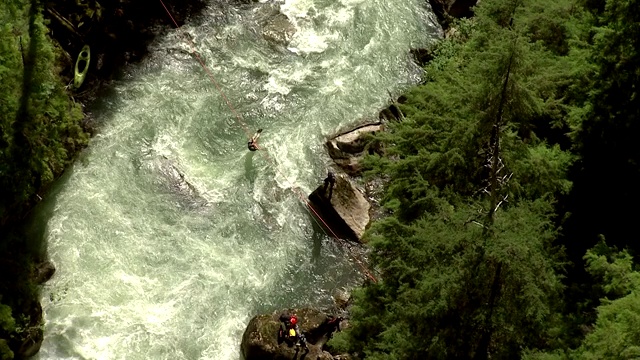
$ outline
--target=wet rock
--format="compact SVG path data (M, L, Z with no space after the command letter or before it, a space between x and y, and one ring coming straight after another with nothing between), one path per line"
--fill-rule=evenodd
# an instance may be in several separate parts
M341 134L328 141L328 144L330 155L335 158L340 157L346 157L352 154L357 154L363 152L367 143L363 135L372 134L382 130L383 126L381 123L375 123L373 124L366 124L349 131Z
M348 174L352 176L358 176L362 170L361 161L366 153L372 153L378 150L375 145L370 140L367 136L383 130L383 123L369 123L338 135L328 140L326 144L329 155L339 167L343 169Z
M375 122L362 125L333 137L327 141L326 145L329 155L344 174L338 174L332 191L324 184L320 186L309 195L313 207L338 237L357 241L361 241L365 230L370 221L370 215L371 205L368 201L364 191L348 176L359 176L362 171L361 161L365 155L383 151L379 146L370 136L383 130L385 126L380 122Z
M42 328L38 326L34 327L30 327L22 333L22 341L20 346L18 350L15 355L15 359L24 359L29 358L37 354L41 347L44 337Z
M286 360L302 358L324 360L333 360L333 356L329 353L322 350L322 345L326 342L327 336L325 330L328 317L324 311L311 308L285 310L290 314L296 314L299 320L298 324L302 333L307 337L309 353L285 342L279 343L278 338L278 333L281 324L279 317L284 311L277 311L269 314L258 315L251 319L243 335L241 346L241 351L245 360Z
M295 33L295 28L291 22L286 15L279 13L271 19L271 20L264 28L262 33L265 38L269 41L283 45L288 45L288 44Z
M369 223L370 219L369 215L370 205L363 193L352 181L342 174L336 174L336 180L332 190L328 187L326 188L322 185L309 195L309 199L317 212L329 225L334 233L339 237L357 241L361 241L366 227Z
M149 176L159 189L171 194L176 201L176 205L191 210L204 209L210 205L208 201L202 196L194 184L188 178L182 170L180 165L177 161L166 156L157 153L150 149L146 149L142 158L134 161L134 165L142 176Z
M56 270L56 269L52 262L47 260L41 263L36 265L34 269L33 278L33 283L40 285L48 281L52 277Z
M279 5L273 4L263 4L257 11L258 22L262 28L261 33L266 40L275 45L282 46L287 46L291 40L296 31L296 28L289 18L284 14L280 12Z
M413 56L415 59L417 64L421 66L424 66L430 62L434 57L433 51L430 49L419 48L415 49L411 49L410 52Z
M351 296L348 292L344 290L338 289L333 292L332 296L335 304L338 309L345 310L350 304L351 300Z

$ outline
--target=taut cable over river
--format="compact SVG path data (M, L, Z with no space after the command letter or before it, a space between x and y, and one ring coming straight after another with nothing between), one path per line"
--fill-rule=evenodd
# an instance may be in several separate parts
M332 290L357 285L364 276L340 246L317 227L294 189L308 193L323 181L328 159L322 144L326 136L344 126L375 115L388 102L388 91L395 94L420 80L421 69L414 64L408 50L425 46L438 31L423 0L290 0L277 2L231 5L212 2L201 16L152 43L150 56L115 83L110 94L96 102L91 110L101 126L87 150L55 187L51 195L39 208L34 221L44 223L49 252L58 272L45 287L43 297L46 325L44 343L38 357L44 359L238 359L240 338L248 321L255 313L291 306L330 304ZM258 128L264 129L259 143L269 158L247 150L247 137ZM224 92L217 91L201 66L184 34ZM248 136L223 97L227 98L250 132Z

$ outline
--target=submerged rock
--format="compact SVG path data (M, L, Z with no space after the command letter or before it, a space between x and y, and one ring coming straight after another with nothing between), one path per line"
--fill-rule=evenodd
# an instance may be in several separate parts
M275 45L283 46L287 46L296 32L296 28L290 19L284 14L280 10L279 6L274 4L265 4L258 9L258 14L259 22L262 27L261 34L266 40Z
M141 175L151 177L158 188L173 195L178 206L193 210L205 208L211 204L202 196L194 184L188 178L180 168L180 164L175 160L171 159L164 155L157 154L152 150L147 150L147 153L140 159L134 161L134 165Z

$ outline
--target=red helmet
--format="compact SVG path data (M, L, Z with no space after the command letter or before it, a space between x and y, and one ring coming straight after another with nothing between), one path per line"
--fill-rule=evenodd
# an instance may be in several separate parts
M290 320L290 322L292 325L296 325L297 323L297 318L296 316L292 316Z

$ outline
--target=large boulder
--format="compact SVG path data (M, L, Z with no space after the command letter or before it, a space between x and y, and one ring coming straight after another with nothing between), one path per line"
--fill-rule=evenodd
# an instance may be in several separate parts
M321 185L313 192L308 196L316 212L327 224L337 237L360 241L370 220L369 213L371 206L359 188L349 179L343 174L337 174L335 177L335 183L333 187Z
M296 314L299 320L298 324L302 333L307 337L308 352L285 342L279 343L278 334L281 324L279 317L282 311L277 311L270 314L258 315L251 319L243 335L241 346L242 357L246 360L279 360L304 359L333 360L333 355L321 349L328 337L324 328L328 318L326 312L311 308L285 310L291 314Z
M382 151L370 136L384 129L383 122L367 123L339 134L327 140L326 145L329 155L344 173L338 173L333 187L321 185L310 194L309 198L316 214L323 220L330 229L334 236L357 241L361 241L365 230L370 221L371 205L365 195L365 191L352 181L348 176L359 176L362 171L361 161L365 154Z
M371 153L376 151L376 147L369 141L368 136L380 131L384 128L383 124L378 122L363 125L356 128L340 134L328 140L326 143L329 155L339 167L341 167L348 175L356 176L360 174L362 169L361 162L362 158L367 152Z

